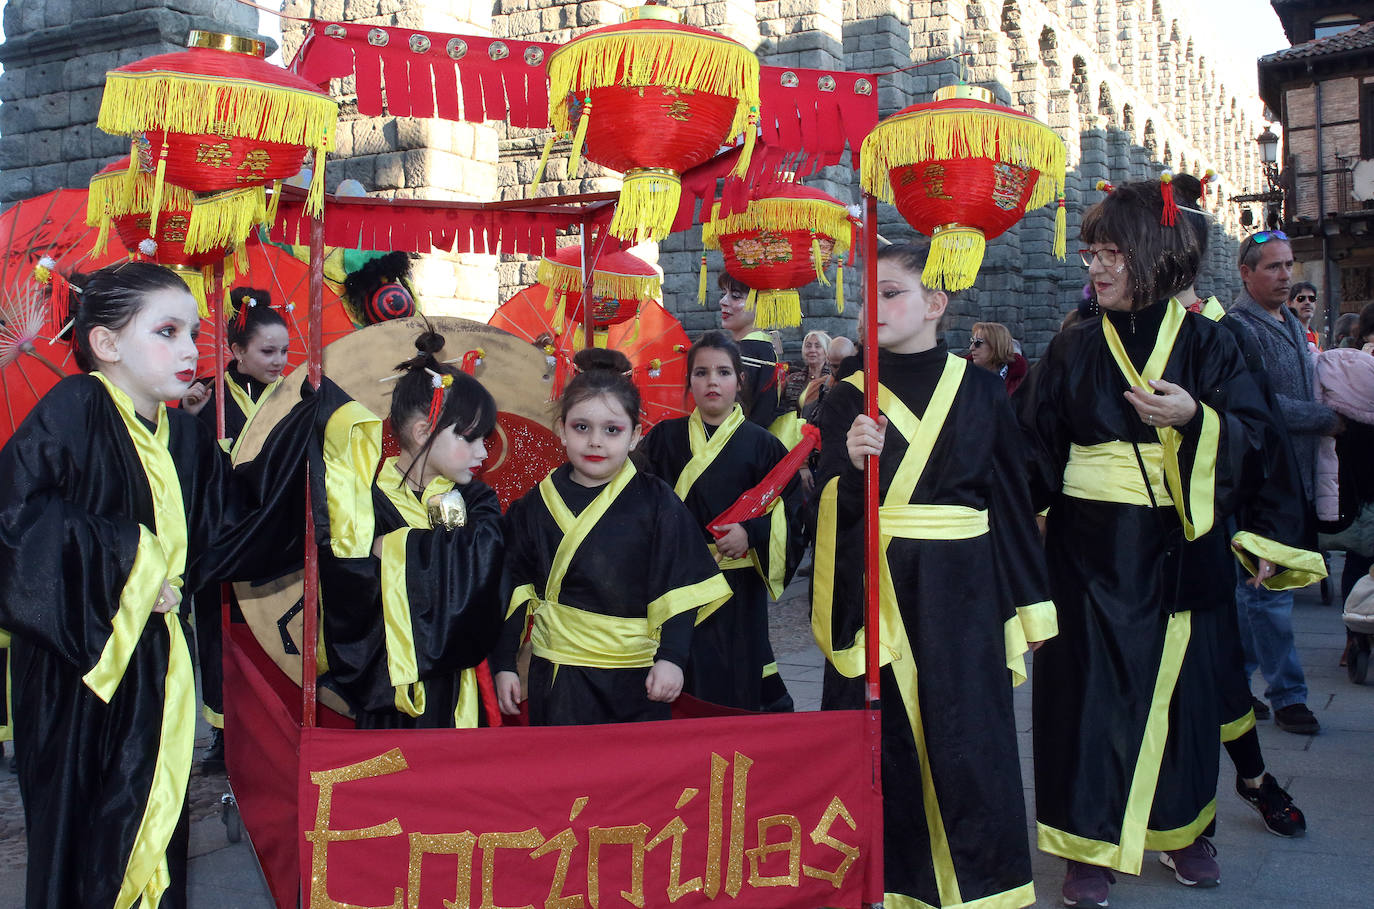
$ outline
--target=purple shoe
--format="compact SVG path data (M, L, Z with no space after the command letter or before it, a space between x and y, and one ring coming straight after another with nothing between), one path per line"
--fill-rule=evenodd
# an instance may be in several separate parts
M1062 889L1063 902L1066 907L1081 909L1104 909L1109 906L1108 897L1110 886L1116 880L1110 869L1069 860Z
M1182 849L1159 853L1159 862L1174 871L1176 879L1185 886L1207 888L1218 886L1220 881L1219 866L1215 858L1217 850L1207 837L1199 836L1193 843Z

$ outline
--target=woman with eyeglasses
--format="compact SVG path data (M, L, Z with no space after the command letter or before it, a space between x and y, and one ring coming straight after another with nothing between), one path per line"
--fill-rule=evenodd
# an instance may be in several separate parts
M1307 282L1300 282L1293 285L1289 292L1288 307L1297 317L1305 333L1307 343L1314 354L1320 353L1321 348L1318 336L1311 326L1311 322L1315 313L1317 294L1315 286Z
M1081 253L1101 311L1055 337L1016 402L1036 455L1030 477L1036 508L1048 508L1045 547L1061 633L1036 653L1033 697L1036 794L1040 848L1069 860L1062 893L1067 906L1106 906L1113 870L1138 875L1146 849L1161 850L1160 860L1189 886L1216 886L1220 876L1207 833L1214 818L1219 746L1214 660L1214 609L1233 600L1232 549L1255 576L1253 583L1281 587L1302 586L1324 573L1320 556L1307 548L1299 479L1292 470L1266 478L1272 506L1238 516L1242 530L1230 541L1219 529L1264 463L1266 443L1279 431L1229 331L1185 309L1173 296L1193 283L1200 260L1198 239L1181 218L1166 226L1160 182L1123 184L1083 216Z
M990 322L979 322L972 325L968 356L970 362L982 368L996 373L1003 379L1008 394L1012 394L1025 378L1029 368L1026 360L1017 350L1009 330L1002 323Z

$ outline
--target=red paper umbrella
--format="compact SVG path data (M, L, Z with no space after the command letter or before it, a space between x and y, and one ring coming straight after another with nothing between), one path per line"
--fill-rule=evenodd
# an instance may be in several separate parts
M550 120L556 130L576 128L568 173L574 173L584 145L587 159L625 174L621 197L608 230L622 240L660 239L668 234L678 208L682 172L710 158L722 146L743 132L745 148L735 172L742 175L747 168L755 136L759 101L759 68L756 56L744 45L707 30L678 23L676 11L652 3L626 12L628 21L585 32L548 56Z
M662 297L661 279L653 266L633 254L623 251L603 251L594 261L592 277L592 315L595 328L601 329L633 318L644 303ZM538 282L548 289L547 308L554 310L552 325L559 332L566 323L579 324L585 322L581 304L583 289L582 249L580 245L571 245L540 261L537 274Z
M685 403L687 335L676 318L656 302L649 301L641 308L638 321L638 338L632 338L634 323L619 323L598 334L597 345L615 349L625 354L633 366L633 378L642 398L641 419L646 430L659 421L687 414L691 410ZM550 313L544 304L548 293L540 284L515 294L493 314L489 323L527 341L543 346L552 374L551 392L556 395L571 371L572 356L581 346L581 329L562 335L553 330Z
M853 223L844 204L819 190L797 184L783 183L754 189L744 211L719 218L717 204L712 219L703 225L703 243L707 249L721 249L727 273L752 289L747 305L756 308L756 324L761 328L801 325L799 288L817 280L829 284L824 271L833 258L836 262L836 306L843 312L843 259L852 246ZM703 253L699 298L704 304L706 292L705 257Z
M107 132L131 137L148 170L153 172L153 200L160 199L166 181L195 192L216 194L199 200L197 218L203 222L192 232L207 239L191 243L193 250L242 241L252 223L269 220L262 206L261 187L298 173L307 151L313 149L317 165L306 207L318 216L323 200L324 153L334 147L338 104L306 80L265 60L265 44L256 40L202 31L191 31L186 51L149 57L108 72L97 125ZM154 222L161 206L152 204Z
M971 286L981 264L987 238L997 237L1028 211L1059 199L1054 253L1062 259L1064 252L1063 196L1066 150L1062 140L1047 126L1018 111L994 104L990 91L959 84L938 90L933 102L911 106L884 120L865 138L861 154L861 182L866 192L895 205L910 225L932 237L931 253L923 275L926 286L953 291Z

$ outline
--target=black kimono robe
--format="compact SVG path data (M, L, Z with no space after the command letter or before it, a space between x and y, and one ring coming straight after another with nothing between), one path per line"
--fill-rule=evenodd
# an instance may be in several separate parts
M703 542L696 520L663 480L639 472L629 460L608 484L590 489L572 481L570 465L559 466L534 489L511 505L506 517L505 588L509 605L506 621L492 664L493 671L515 671L516 657L532 609L532 656L528 679L529 718L533 725L569 725L670 719L671 704L650 701L644 684L655 661L662 658L687 667L693 627L728 599L731 590Z
M208 722L216 728L223 729L223 687L221 621L221 596L230 597L234 621L243 621L229 585L212 584L208 587L194 592L192 599L195 622L195 637L197 657L201 672L201 685L204 713ZM224 410L225 420L225 437L219 441L222 448L232 453L247 423L283 380L279 378L266 385L239 372L235 360L227 365L224 380L226 398ZM213 435L217 435L217 408L212 384L212 392L197 417L207 425Z
M1144 849L1175 850L1191 844L1214 819L1220 719L1215 673L1215 609L1232 603L1235 575L1226 533L1219 529L1241 500L1266 497L1270 505L1246 510L1232 542L1283 567L1267 587L1303 586L1324 571L1319 555L1302 549L1303 495L1296 473L1265 449L1278 433L1272 415L1228 330L1171 302L1088 320L1057 336L1016 399L1022 423L1036 448L1032 482L1037 507L1048 507L1046 551L1061 633L1035 655L1034 711L1036 796L1040 849L1066 858L1139 874ZM1186 389L1200 405L1190 423L1176 428L1150 427L1122 397L1127 388L1161 377ZM1257 491L1252 478L1268 473Z
M777 355L770 336L766 332L755 330L738 342L743 368L743 376L747 397L745 409L747 419L767 429L783 414L782 397L783 383L777 376Z
M317 499L317 522L324 521L320 552L323 640L330 679L351 704L359 728L476 728L479 724L479 694L475 668L489 655L501 626L502 529L500 507L495 492L477 479L459 488L467 509L467 524L454 529L430 528L426 502L456 486L451 480L436 478L418 495L408 487L393 457L374 469L380 453L380 421L353 401L337 409L326 425L323 449L327 495ZM372 554L373 539L383 538L381 558ZM329 526L347 531L337 536L328 533Z
M789 697L778 670L768 635L768 602L781 596L800 558L798 483L794 477L762 516L743 522L751 548L747 557L719 562L733 595L721 608L698 624L694 632L684 691L705 701L750 710L763 710ZM648 434L640 448L647 470L671 484L696 519L703 541L714 546L707 524L762 480L787 453L781 442L761 427L745 420L738 404L719 427L707 427L696 410L690 416L661 422Z
M1013 683L1025 680L1023 656L1029 643L1054 636L1055 606L1049 601L1042 552L1027 487L1021 436L1000 378L949 354L942 345L917 354L879 353L879 408L889 421L879 465L882 543L880 595L885 907L1026 906L1034 902L1012 696ZM845 436L863 407L863 372L836 383L817 414L823 441L817 485L820 491L814 566L812 628L827 662L823 707L862 707L865 664L863 475L849 460Z
M165 579L187 591L212 581L271 571L300 558L303 544L303 455L313 413L310 404L299 406L270 439L260 458L237 472L202 424L180 411L161 408L153 427L136 416L129 398L95 374L65 378L38 403L0 454L0 624L12 634L14 726L28 837L27 903L31 909L149 905L184 907L188 815L184 806L195 728L195 693L192 663L181 615L152 612Z

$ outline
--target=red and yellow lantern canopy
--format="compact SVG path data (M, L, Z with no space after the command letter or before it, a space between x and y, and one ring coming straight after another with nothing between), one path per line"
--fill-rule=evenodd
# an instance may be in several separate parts
M636 317L643 304L662 297L661 279L654 266L627 251L606 251L596 258L592 272L591 313L594 330L599 331ZM550 325L556 334L563 334L568 321L574 325L572 349L581 347L581 327L584 321L583 304L585 298L581 245L572 245L561 249L540 261L537 272L537 282L547 288L546 310L555 311Z
M338 103L306 80L265 60L265 44L257 40L192 30L186 51L149 57L108 72L98 122L103 131L132 138L132 157L153 174L150 205L154 231L165 185L170 184L195 192L198 224L189 241L198 251L241 241L254 224L266 222L272 214L265 205L264 187L298 173L307 152L313 149L316 163L306 209L319 215L323 200L324 154L334 148ZM125 194L134 193L132 166Z
M97 256L106 249L112 226L132 258L156 262L178 272L197 300L202 318L209 315L208 301L212 294L212 271L215 265L229 260L224 279L226 286L242 270L239 266L243 244L224 244L205 249L192 249L188 239L193 221L195 194L174 184L166 184L159 200L158 218L153 218L154 191L152 174L135 173L131 192L127 189L129 162L125 159L107 167L92 177L88 197L87 224L101 228L93 250Z
M824 192L798 184L784 183L753 190L745 211L721 217L719 203L713 208L713 218L703 225L703 242L706 248L722 250L727 273L752 289L745 305L756 312L755 322L761 328L799 326L802 318L798 289L816 280L829 284L824 271L832 259L838 262L835 281L837 310L843 311L843 261L852 246L854 225L846 206ZM703 253L699 297L704 303L706 295L706 259Z
M1018 221L1027 211L1058 200L1054 254L1063 259L1065 243L1063 195L1067 151L1061 139L1047 126L1021 112L995 104L989 91L966 85L955 85L938 90L932 102L910 106L884 120L865 138L861 152L861 185L881 201L892 203L912 226L931 237L931 253L922 278L928 287L953 291L971 287L981 264L987 239L996 237Z
M680 201L681 172L709 159L734 137L744 133L744 150L734 172L742 176L752 154L759 108L759 64L756 56L746 46L713 32L679 23L676 11L653 3L626 12L627 21L589 31L548 55L550 121L556 130L567 131L576 126L568 173L573 174L581 156L625 175L621 196L609 228L611 235L634 242L668 235Z

